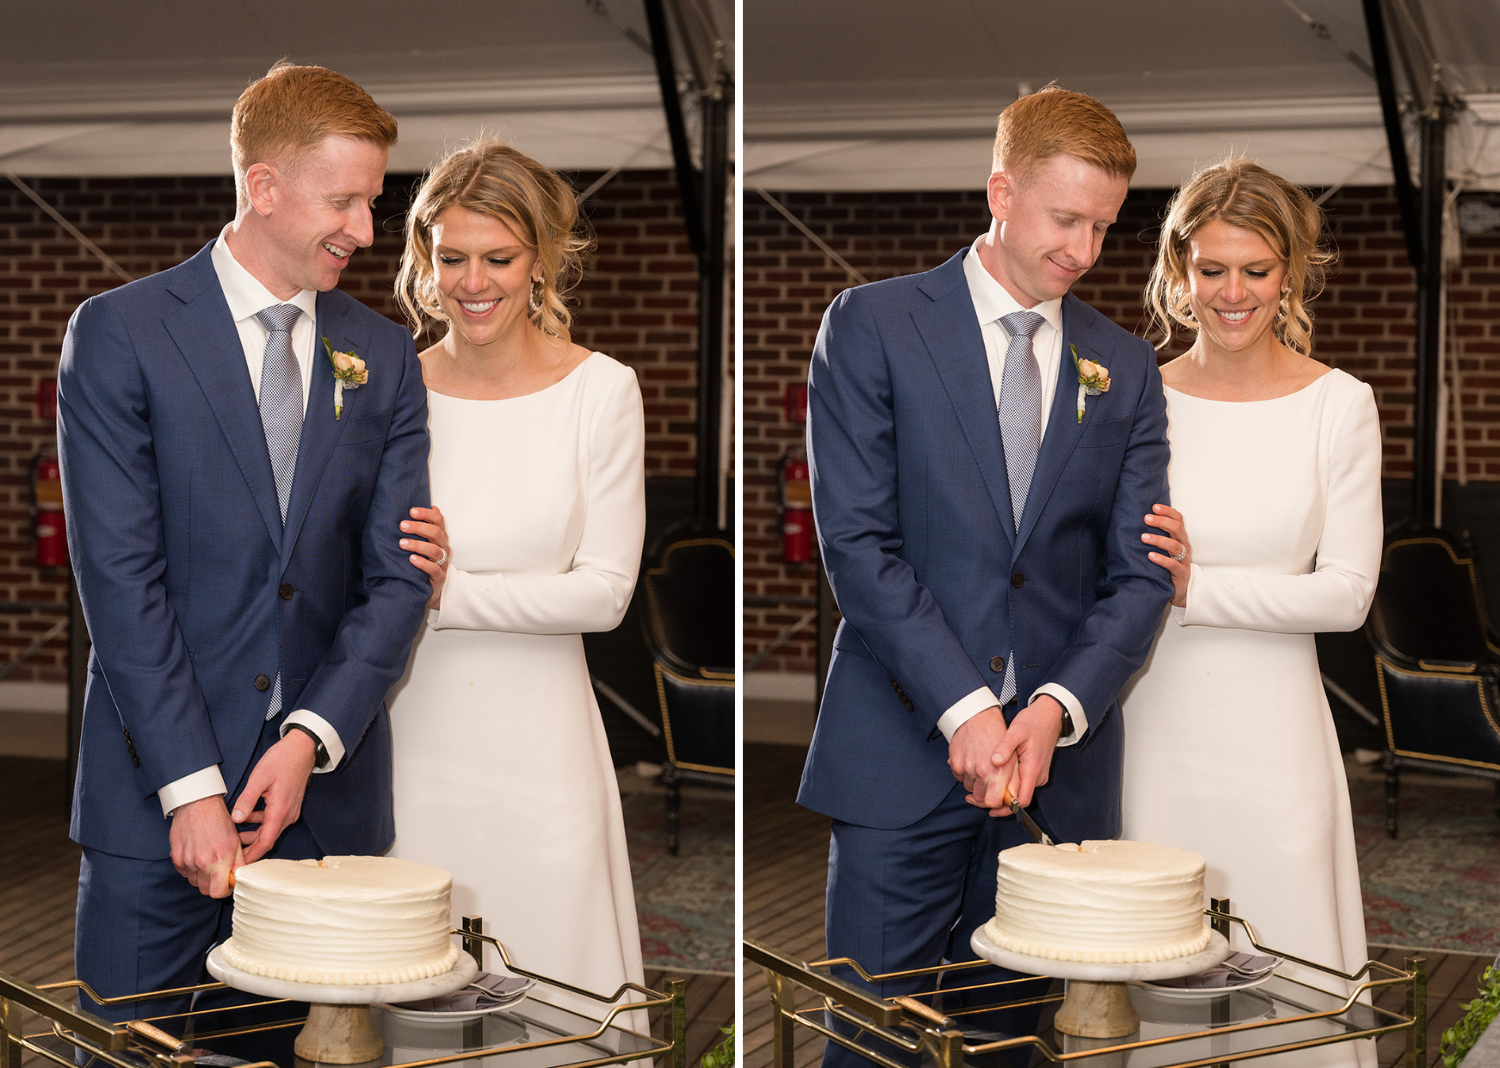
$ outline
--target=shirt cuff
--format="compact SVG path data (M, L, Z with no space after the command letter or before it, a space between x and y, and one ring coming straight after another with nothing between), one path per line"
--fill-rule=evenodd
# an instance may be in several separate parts
M298 724L312 731L322 743L329 757L325 767L312 769L314 774L327 773L336 770L346 753L338 733L325 719L310 710L298 709L287 715L280 728L280 733L283 738L292 723Z
M1073 731L1069 734L1061 735L1056 743L1057 747L1069 746L1077 743L1088 730L1088 721L1080 702L1068 689L1057 683L1045 683L1032 694L1031 702L1035 702L1036 698L1041 695L1051 696L1061 704L1068 712L1072 721Z
M206 797L227 795L227 789L218 765L212 765L167 784L158 790L157 795L165 817L170 818L176 808Z
M999 701L988 687L981 687L962 698L949 707L938 719L937 727L950 742L957 729L978 713L990 707L998 707Z

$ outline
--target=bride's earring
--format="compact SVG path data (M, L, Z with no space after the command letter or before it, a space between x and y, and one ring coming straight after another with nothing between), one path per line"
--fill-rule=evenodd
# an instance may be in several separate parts
M528 308L533 316L538 315L542 309L542 292L543 280L541 276L533 278L528 301Z

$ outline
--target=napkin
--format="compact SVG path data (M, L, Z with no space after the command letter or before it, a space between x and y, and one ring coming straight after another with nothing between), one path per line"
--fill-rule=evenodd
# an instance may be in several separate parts
M536 983L532 979L486 972L481 972L470 984L454 992L437 997L397 1004L396 1008L427 1012L469 1012L499 1009L514 1002Z
M1233 988L1260 977L1271 970L1280 962L1279 958L1268 956L1259 956L1237 951L1232 953L1222 963L1197 974L1188 976L1153 980L1152 985L1162 987L1190 989Z

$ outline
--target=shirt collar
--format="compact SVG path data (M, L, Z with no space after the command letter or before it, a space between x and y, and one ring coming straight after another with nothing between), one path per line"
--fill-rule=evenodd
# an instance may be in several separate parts
M211 252L211 259L233 319L237 323L253 316L265 308L279 304L291 304L297 306L312 323L316 324L316 291L305 289L286 301L277 298L234 257L226 241L227 225L217 239Z
M980 260L979 247L987 235L981 235L973 244L962 265L980 326L996 321L1014 311L1029 310L1041 315L1051 327L1061 335L1061 314L1062 298L1040 303L1029 309L1023 308L1007 290L989 273Z

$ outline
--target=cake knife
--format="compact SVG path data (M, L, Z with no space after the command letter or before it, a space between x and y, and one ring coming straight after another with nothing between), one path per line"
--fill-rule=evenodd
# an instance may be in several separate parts
M1019 803L1008 785L1003 793L1003 800L1012 810L1023 827L1037 843L1049 846L1055 845L1054 841L1040 827Z

